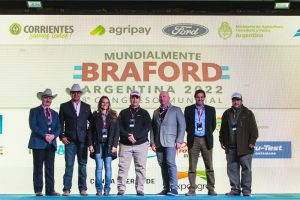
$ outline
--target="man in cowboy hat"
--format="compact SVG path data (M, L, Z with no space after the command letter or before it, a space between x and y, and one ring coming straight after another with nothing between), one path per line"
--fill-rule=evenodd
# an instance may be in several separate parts
M46 195L51 196L59 196L59 193L55 192L54 187L54 167L55 153L57 145L56 143L56 139L59 135L61 129L58 116L58 113L51 109L50 108L52 101L57 95L53 95L51 89L47 89L43 92L38 92L37 97L43 102L40 106L30 109L29 122L31 134L28 146L29 149L32 149L34 170L33 168L33 175L34 191L37 196L43 196L42 189L43 191L43 165L45 165L45 177Z
M59 136L62 142L65 146L65 173L63 179L64 188L63 189L63 195L67 197L70 193L72 185L73 168L74 168L75 155L77 155L78 167L78 186L80 195L86 196L87 194L86 190L87 190L86 180L87 174L86 170L87 160L87 124L90 120L92 115L90 105L83 102L80 99L83 92L78 84L73 84L70 90L67 87L66 91L70 93L71 97L71 100L65 103L61 104L59 112L59 116L62 129L60 136Z

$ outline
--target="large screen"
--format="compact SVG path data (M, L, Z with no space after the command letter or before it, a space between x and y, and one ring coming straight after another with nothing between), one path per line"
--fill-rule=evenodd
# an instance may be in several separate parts
M53 101L52 108L57 111L60 104L70 100L70 96L65 90L77 82L86 92L81 98L95 109L102 94L110 97L113 109L119 111L129 106L129 92L134 89L141 91L141 104L152 116L154 109L159 107L158 96L161 91L169 91L172 104L183 108L196 102L193 97L195 90L202 88L206 93L206 104L215 107L217 112L217 128L214 133L213 165L214 165L217 193L229 192L230 186L226 171L225 152L221 149L218 139L222 113L231 106L231 93L240 92L243 96L243 103L254 112L259 130L259 136L255 149L253 163L253 193L299 193L300 141L298 136L300 128L298 121L300 117L300 94L297 89L300 85L300 17L294 16L122 16L79 16L49 16L45 15L31 16L6 15L0 17L0 57L1 65L0 86L1 90L0 109L0 193L18 193L25 194L33 193L32 173L33 169L32 152L27 148L30 132L28 120L29 109L41 105L35 94L49 87L57 96ZM147 179L144 193L153 194L159 192L162 187L160 169L154 152L149 147L147 165ZM186 141L177 152L177 162L179 177L179 193L187 193L188 183L188 155ZM56 153L55 170L56 190L60 192L63 187L62 179L64 171L64 147L60 141ZM200 157L197 169L197 193L207 194L205 168ZM95 194L95 161L88 159L88 193ZM132 164L128 178L126 193L135 194L135 172ZM116 182L118 168L118 159L113 162L113 171L112 194L117 192ZM75 164L72 193L77 193L77 164Z

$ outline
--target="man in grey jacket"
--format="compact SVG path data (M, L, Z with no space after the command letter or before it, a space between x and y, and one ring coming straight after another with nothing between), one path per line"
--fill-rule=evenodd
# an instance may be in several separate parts
M162 91L159 96L160 107L154 111L153 115L152 124L152 129L150 137L150 142L152 150L156 152L157 156L158 162L161 168L162 177L163 181L163 190L157 195L166 195L173 196L178 195L178 179L176 161L175 163L176 149L180 148L183 142L186 126L184 116L180 108L170 104L170 98L168 92Z

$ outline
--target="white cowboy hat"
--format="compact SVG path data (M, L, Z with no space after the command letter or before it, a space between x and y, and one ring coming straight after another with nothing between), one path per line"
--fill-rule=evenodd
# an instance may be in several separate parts
M71 88L70 90L70 88L66 88L66 92L69 94L71 94L71 92L79 92L83 94L87 91L83 90L82 90L79 84L73 84Z
M54 99L57 95L58 94L53 95L55 94L52 94L52 90L48 88L43 91L45 92L38 92L37 94L37 98L41 100L43 96L52 97Z

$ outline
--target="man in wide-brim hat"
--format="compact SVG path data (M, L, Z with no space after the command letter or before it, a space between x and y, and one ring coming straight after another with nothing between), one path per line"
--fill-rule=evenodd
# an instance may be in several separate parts
M60 131L60 125L58 115L58 113L50 108L52 101L57 95L53 95L51 89L47 88L42 92L37 92L37 97L42 101L41 105L30 110L29 121L31 132L28 148L32 150L34 167L33 171L33 175L34 191L37 196L43 196L42 189L43 191L43 165L45 165L45 177L46 195L51 196L59 196L59 193L55 192L54 185L54 167L55 153L57 145L56 143L56 139L59 135Z
M65 146L65 173L63 179L64 188L63 189L63 195L66 196L70 195L72 184L73 170L74 166L75 156L77 155L78 166L79 170L78 179L78 187L80 195L87 196L87 187L86 182L87 174L86 170L87 160L87 127L88 121L90 121L92 116L91 109L89 104L85 103L80 100L81 96L84 92L81 88L79 84L73 84L70 90L68 87L66 90L71 96L71 100L65 103L61 104L59 112L59 116L62 129L60 134L60 138L62 142Z

